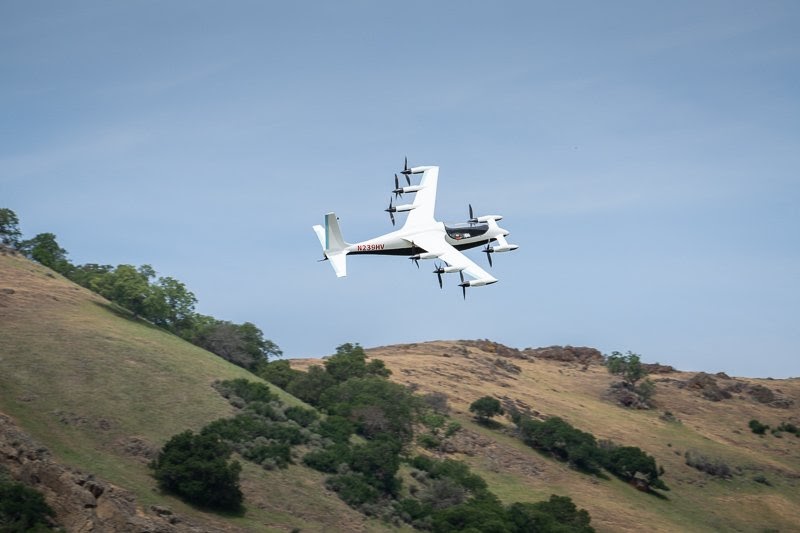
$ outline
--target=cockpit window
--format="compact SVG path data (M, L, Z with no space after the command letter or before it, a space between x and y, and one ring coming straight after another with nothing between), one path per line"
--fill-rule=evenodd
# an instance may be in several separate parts
M449 224L445 225L445 229L449 237L455 240L459 240L476 237L480 236L487 232L489 228L488 224L479 224L461 223L459 224Z

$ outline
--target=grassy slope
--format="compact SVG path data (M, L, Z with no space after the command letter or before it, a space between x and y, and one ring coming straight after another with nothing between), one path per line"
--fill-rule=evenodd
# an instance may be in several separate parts
M505 502L542 500L552 493L568 495L590 512L599 531L641 531L645 524L650 531L759 531L770 528L785 531L800 530L800 439L790 435L780 438L755 436L746 426L752 417L775 426L781 421L800 422L800 380L748 380L780 391L796 400L792 409L775 409L741 397L714 403L678 386L674 381L657 382L656 411L633 411L620 408L603 399L603 394L613 379L602 366L594 365L582 370L580 365L542 360L531 361L511 360L523 370L517 375L500 372L493 362L496 356L452 342L433 342L416 345L384 347L367 350L370 355L384 360L398 382L417 385L419 392L446 392L455 416L465 428L491 440L473 455L460 456L487 479L491 487ZM667 501L639 492L618 480L600 480L576 472L533 451L513 437L473 424L467 407L473 400L488 394L520 401L543 414L560 416L599 438L639 447L655 457L666 470L665 481L671 488ZM729 480L716 480L684 464L683 454L688 449L742 468L744 473ZM668 410L680 419L680 423L662 421L658 416ZM756 474L763 474L774 486L768 487L751 480ZM674 380L687 380L691 373L675 373L662 376ZM295 367L302 368L319 361L292 361Z
M213 380L257 377L211 354L147 324L124 317L125 313L116 311L105 300L42 267L18 257L0 255L0 411L9 415L26 431L49 448L58 459L133 491L142 506L161 503L200 522L225 528L285 530L297 527L305 531L319 531L349 523L356 530L382 529L382 525L365 520L324 488L322 476L306 468L293 467L286 471L268 472L247 464L242 482L246 495L247 515L239 518L225 518L193 509L176 499L158 493L144 460L132 456L123 449L132 436L159 447L171 436L186 429L198 429L210 421L233 414L231 406L210 387ZM275 388L287 403L300 402Z

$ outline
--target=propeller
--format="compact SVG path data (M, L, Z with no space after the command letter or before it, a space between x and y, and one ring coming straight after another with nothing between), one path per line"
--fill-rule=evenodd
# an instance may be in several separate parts
M404 165L404 169L401 173L405 176L408 184L410 187L411 183L410 178L411 170L408 166L407 157L405 157Z
M436 269L432 272L436 274L437 274L438 281L440 286L440 290L443 286L442 274L445 273L444 267L440 264L436 263L435 266Z
M459 271L461 282L459 285L462 287L463 298L465 299L466 297L466 288L470 286L468 281L467 283L464 279L463 271Z
M469 223L474 224L478 223L478 222L477 218L474 217L473 210L473 209L470 203L469 206L469 215L470 217L468 221Z
M390 201L389 206L385 211L389 213L392 224L395 225L395 219L394 215L395 209L392 204L392 199L390 196Z
M411 256L409 259L413 261L416 265L418 269L419 267L419 257L417 257L416 248L416 247L413 241L411 241L411 246L412 244L411 251Z
M403 191L403 190L399 185L399 181L398 176L396 173L394 176L395 189L394 190L395 198L402 197Z
M486 247L482 251L487 254L488 261L491 268L493 266L492 261L492 255L490 254L494 253L494 249L487 243Z

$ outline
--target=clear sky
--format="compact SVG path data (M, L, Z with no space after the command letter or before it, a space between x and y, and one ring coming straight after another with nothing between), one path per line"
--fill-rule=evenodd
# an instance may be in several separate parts
M0 206L16 211L25 237L52 231L75 263L146 264L185 283L199 297L198 311L223 319L254 322L291 357L323 356L345 341L370 346L430 340L487 338L518 347L569 344L640 353L645 361L736 375L784 377L800 374L800 2L735 2L487 2L37 1L0 1ZM385 208L405 155L413 165L440 165L437 219L453 222L466 220L470 202L478 214L502 214L517 252L496 255L492 272L501 282L469 291L465 302L453 276L440 291L430 261L417 270L406 258L351 257L346 278L337 280L310 227L335 210L347 241L359 241L392 230ZM467 254L483 266L487 258L476 250Z

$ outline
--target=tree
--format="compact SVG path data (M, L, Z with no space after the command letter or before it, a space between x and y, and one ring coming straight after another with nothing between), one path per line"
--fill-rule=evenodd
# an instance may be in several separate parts
M82 286L91 290L94 280L98 279L113 271L114 267L111 265L102 265L91 263L73 266L68 275L69 279Z
M302 373L290 382L287 387L287 392L308 403L315 406L319 406L321 396L329 388L335 385L335 381L320 365L311 365L306 373Z
M635 387L637 381L647 375L647 372L642 365L639 355L628 351L625 356L616 350L606 359L606 365L610 373L621 376L624 383L632 389Z
M482 423L486 423L494 416L504 414L504 410L501 405L500 401L493 397L489 396L485 396L473 402L469 407L469 411L475 413L477 420Z
M19 483L0 480L0 532L7 533L42 531L49 531L48 518L53 516L54 512L46 503L42 494Z
M413 435L412 425L421 403L406 387L379 377L366 377L362 378L352 378L328 388L320 397L319 404L327 409L329 413L345 417L356 423L358 433L369 439L384 434L388 434L404 443L410 442ZM297 380L290 385L289 392L293 391Z
M385 366L384 361L377 359L373 360L368 363L366 361L367 357L362 347L358 344L345 343L336 348L336 353L324 362L326 371L338 382L343 382L351 378L361 378L367 376L371 376L388 377L391 373Z
M266 363L258 369L258 375L267 381L283 389L287 389L288 385L296 378L304 374L303 372L291 368L289 361L285 360L279 360Z
M147 316L148 307L151 311L154 305L152 299L146 303L152 292L149 280L154 276L154 272L149 265L143 265L138 269L131 265L123 265L117 266L113 271L92 279L91 288L100 295L132 312L136 316Z
M171 277L160 277L156 285L152 286L148 300L147 318L155 324L163 327L174 333L180 333L191 328L194 317L194 307L197 302L195 295L187 289L183 283Z
M15 212L8 208L0 208L0 243L18 249L22 235L19 229L19 220Z
M263 338L263 332L252 323L236 324L207 317L200 317L201 327L196 327L191 342L237 365L250 370L256 370L262 364L267 362L270 355L279 356L283 353L272 341Z
M664 490L670 490L659 477L664 472L657 468L655 459L637 447L625 446L619 446L607 452L604 464L605 468L615 475L626 481L633 481L644 482L648 488L652 487Z
M229 463L230 449L212 433L196 435L189 430L170 438L151 465L159 485L164 490L177 494L190 502L204 507L230 511L240 511L243 497L239 485L239 476L242 466L236 461Z
M66 250L60 247L56 240L56 236L52 233L42 233L37 235L32 239L24 241L18 245L26 256L60 273L66 273L71 265L66 258L67 254Z
M512 532L526 533L532 531L544 533L591 533L595 531L590 525L591 519L588 512L583 509L578 510L570 497L551 495L549 500L533 503L514 503L508 509L509 520L513 523Z

